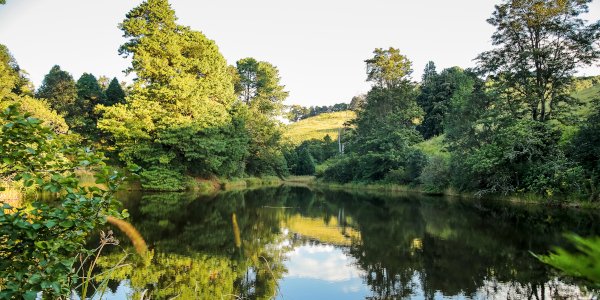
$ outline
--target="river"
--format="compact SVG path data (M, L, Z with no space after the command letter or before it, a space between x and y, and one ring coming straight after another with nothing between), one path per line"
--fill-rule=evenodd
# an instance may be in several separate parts
M575 232L585 236L600 234L600 216L597 212L500 203L491 201L409 195L377 195L343 191L313 190L303 187L282 186L271 188L222 192L207 197L185 193L123 194L122 201L131 214L131 221L144 237L153 253L145 262L132 253L119 264L126 252L134 253L126 238L118 234L121 244L106 251L95 271L99 278L109 278L102 299L140 299L141 295L153 299L354 299L572 299L592 298L590 290L584 283L566 278L538 261L531 253L545 253L554 246L565 245L564 232Z

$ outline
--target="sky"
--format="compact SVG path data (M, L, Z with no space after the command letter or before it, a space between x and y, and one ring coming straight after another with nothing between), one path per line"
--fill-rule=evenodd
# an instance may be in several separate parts
M419 80L427 61L434 61L439 70L456 65L465 68L474 66L474 58L480 53L491 48L490 38L495 28L486 23L498 1L486 0L418 0L308 0L296 1L274 0L169 0L181 24L203 32L209 38L215 41L230 65L242 58L250 57L269 62L278 67L283 83L290 94L287 103L309 106L349 102L353 96L367 92L370 86L366 81L364 60L370 58L375 48L396 47L413 62L413 80ZM8 0L6 5L0 5L0 42L7 46L21 67L26 70L37 88L53 65L57 64L77 78L84 72L131 81L132 77L126 78L122 71L130 64L129 60L118 55L117 48L125 41L117 26L124 18L126 13L142 1L134 0ZM600 20L600 1L590 3L590 13L583 17L590 20ZM580 75L600 75L600 65L580 70Z

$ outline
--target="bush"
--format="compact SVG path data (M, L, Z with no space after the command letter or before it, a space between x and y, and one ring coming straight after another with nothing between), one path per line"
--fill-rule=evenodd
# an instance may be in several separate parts
M142 187L144 190L155 191L182 191L186 189L186 184L184 176L178 171L172 170L162 167L153 167L148 170L145 170L140 173L140 175L142 182Z
M423 169L419 178L422 184L425 191L437 193L441 192L449 186L450 182L450 162L448 157L442 156L432 156L429 160Z
M326 181L336 182L341 183L347 183L353 181L358 170L358 160L355 156L351 155L346 155L336 159L330 160L330 164L323 172L321 178Z

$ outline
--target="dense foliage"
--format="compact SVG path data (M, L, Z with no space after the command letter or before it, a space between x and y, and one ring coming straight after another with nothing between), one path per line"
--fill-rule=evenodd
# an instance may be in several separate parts
M56 205L50 205L41 201L33 201L30 206L14 207L5 203L0 211L0 298L10 299L14 298L35 299L40 291L44 296L54 298L69 297L73 285L79 281L79 275L75 270L75 262L83 260L91 253L86 247L87 239L96 226L105 222L106 215L120 216L113 195L117 190L118 182L123 180L122 175L109 169L104 165L103 156L86 149L75 148L48 128L41 125L41 121L26 114L20 114L15 106L11 106L0 114L0 177L22 182L25 187L35 186L38 190L55 194L61 201ZM104 187L81 185L75 170L89 170L94 172L97 183L103 183Z
M323 173L323 180L342 182L365 182L382 181L398 184L421 185L424 190L440 192L449 187L482 195L489 194L517 194L530 193L545 197L581 198L598 199L598 113L588 100L583 109L571 93L580 89L585 82L572 80L577 68L592 64L600 58L600 22L589 23L580 18L591 1L549 1L506 1L498 5L488 22L497 28L491 40L495 48L478 56L476 70L464 70L458 67L447 68L438 73L433 62L427 63L420 84L416 85L408 80L411 70L411 62L396 49L375 49L373 58L367 59L367 80L375 83L359 107L357 117L347 129L352 133L345 138L346 153L325 163L328 167Z

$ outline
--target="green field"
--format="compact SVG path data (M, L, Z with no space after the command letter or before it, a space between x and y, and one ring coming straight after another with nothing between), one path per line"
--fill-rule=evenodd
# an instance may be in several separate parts
M576 79L575 84L575 91L571 93L571 96L581 101L582 105L578 110L578 115L582 117L587 117L589 113L592 108L592 104L594 99L600 98L600 77L586 77Z
M347 110L347 111L329 113L325 113L296 122L288 125L284 134L285 138L295 144L299 144L306 140L315 139L323 139L327 134L333 139L337 139L338 135L338 130L344 126L344 123L354 118L356 115L354 111Z

